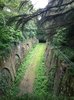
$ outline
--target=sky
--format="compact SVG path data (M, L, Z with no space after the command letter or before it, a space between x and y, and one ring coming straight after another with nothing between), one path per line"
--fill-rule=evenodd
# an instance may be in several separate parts
M35 10L36 9L43 8L48 4L48 0L31 0L33 5L34 5Z

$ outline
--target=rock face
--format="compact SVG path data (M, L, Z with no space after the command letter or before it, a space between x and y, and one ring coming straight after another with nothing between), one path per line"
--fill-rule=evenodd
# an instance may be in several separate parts
M1 60L0 61L0 94L2 95L3 86L5 83L6 87L10 85L10 87L13 81L14 81L16 76L16 72L18 68L18 67L21 63L23 59L32 47L36 44L37 44L38 40L36 38L32 38L25 41L27 42L24 43L19 43L16 47L12 48L11 52L9 56L9 57L6 58L8 59L4 58Z
M52 71L52 74L53 72L52 70L54 70L55 73L54 73L53 86L53 91L55 95L60 95L58 94L69 96L74 96L74 78L72 77L74 77L71 73L72 70L68 68L72 68L73 66L71 64L65 57L61 52L62 51L58 51L58 49L51 47L49 42L47 43L46 54L46 59L45 63L46 61L46 66L48 70L48 76L51 71Z

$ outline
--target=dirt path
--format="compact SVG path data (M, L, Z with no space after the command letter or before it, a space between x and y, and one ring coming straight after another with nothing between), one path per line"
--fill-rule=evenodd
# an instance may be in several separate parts
M33 56L31 57L30 62L28 65L28 68L27 68L22 80L20 83L19 88L20 90L19 95L22 95L26 93L33 93L33 89L35 78L36 68L40 61L42 56L44 55L45 48L45 44L39 44L34 48L36 48L34 52L33 51Z

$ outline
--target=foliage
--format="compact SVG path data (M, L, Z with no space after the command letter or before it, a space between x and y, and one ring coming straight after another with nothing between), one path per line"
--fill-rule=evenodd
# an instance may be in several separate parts
M68 59L72 61L73 63L74 61L74 48L71 48L67 47L63 49L63 53L66 55L67 55Z
M3 26L5 27L1 26L0 27L0 56L5 56L6 54L10 52L12 44L13 42L13 44L18 42L23 39L22 33L19 31L15 31L13 27Z
M36 32L35 30L33 31L31 31L31 27L32 28L36 27L35 24L34 20L33 22L32 20L31 22L27 24L27 28L30 29L29 31L26 30L25 32L25 29L22 35L22 31L20 29L20 28L16 30L15 29L15 24L14 24L11 26L7 26L7 23L6 23L9 17L20 14L21 12L22 14L24 10L26 14L27 13L31 13L27 10L29 9L29 5L31 5L31 2L29 2L26 6L28 7L25 8L24 6L22 10L21 8L19 12L19 8L21 1L19 0L1 0L0 3L0 7L2 4L3 6L4 4L3 9L0 10L0 58L7 56L10 52L11 51L11 47L15 46L13 45L20 42L18 41L22 41L26 39L24 38L27 38L35 36ZM11 12L8 11L9 9L10 11Z
M61 28L63 29L58 29L57 28L56 33L53 37L52 43L56 46L61 46L62 44L66 44L66 35L67 31L66 33L66 28Z
M41 63L37 66L37 69L36 74L37 72L36 76L37 74L35 82L35 87L34 85L35 89L34 92L36 96L40 97L44 97L43 98L48 95L48 90L47 92L48 88L48 79L46 74L46 70L44 61L44 57L40 58L43 59L39 62Z
M31 38L35 36L36 36L37 32L37 27L35 23L35 20L33 20L29 21L25 26L24 29L24 33L23 34L25 38Z
M57 49L53 52L56 52L56 57L57 55L59 62L60 60L65 64L61 67L63 68L63 66L67 66L63 74L63 77L61 74L62 77L60 82L60 86L59 89L60 87L59 95L62 87L62 91L61 94L63 95L67 95L68 97L68 95L72 96L73 94L74 89L72 84L74 83L73 79L74 75L74 62L73 64L74 60L74 36L73 31L74 29L73 28L74 26L71 26L67 28L63 28L61 29L56 31L57 33L53 36L52 41L53 45L57 47ZM60 50L58 50L59 47ZM60 63L61 65L61 62Z
M69 28L60 28L62 29L57 29L56 32L57 33L53 36L52 43L55 47L56 45L58 49L60 46L60 48L65 55L66 55L69 60L74 61L74 48L70 46L73 45L73 33L68 31L72 30ZM72 42L71 43L71 41L72 41Z

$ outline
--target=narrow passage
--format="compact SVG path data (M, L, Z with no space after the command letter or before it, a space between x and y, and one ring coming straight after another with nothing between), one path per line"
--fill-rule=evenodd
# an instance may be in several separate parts
M25 95L23 94L28 93L32 94L34 90L34 86L36 75L36 71L37 67L41 61L42 57L43 58L45 50L45 46L46 48L45 44L38 44L34 49L29 56L27 65L26 66L26 71L24 73L23 79L21 81L19 85L19 91L20 89L19 95ZM24 62L25 64L25 61Z

